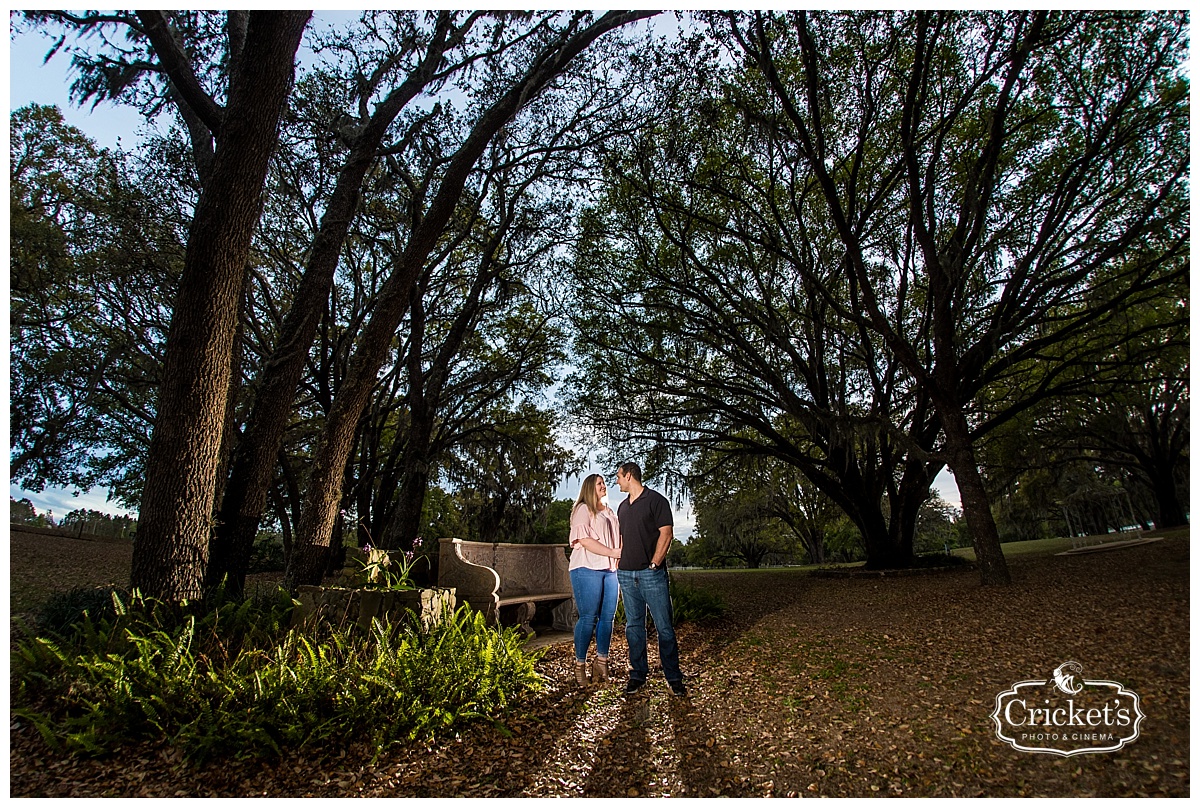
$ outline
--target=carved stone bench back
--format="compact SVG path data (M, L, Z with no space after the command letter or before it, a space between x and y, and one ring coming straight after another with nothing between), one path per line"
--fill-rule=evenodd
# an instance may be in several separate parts
M564 545L493 544L464 542L460 545L463 559L494 569L500 577L500 588L496 595L502 599L524 595L556 593L569 593L571 588Z

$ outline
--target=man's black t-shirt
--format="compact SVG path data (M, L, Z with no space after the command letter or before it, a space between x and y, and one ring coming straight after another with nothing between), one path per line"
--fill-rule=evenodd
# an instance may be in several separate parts
M627 498L619 504L617 511L622 537L622 552L617 569L632 571L647 569L657 547L660 527L673 525L672 509L664 495L645 487L633 504Z

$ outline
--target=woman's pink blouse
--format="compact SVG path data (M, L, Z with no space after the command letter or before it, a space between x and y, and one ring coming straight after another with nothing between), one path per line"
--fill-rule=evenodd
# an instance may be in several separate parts
M588 551L577 541L584 537L591 538L610 548L617 549L621 547L621 540L619 524L616 513L609 507L593 515L587 505L581 502L572 513L570 535L569 539L572 550L569 568L574 569L580 567L599 570L616 570L619 560Z

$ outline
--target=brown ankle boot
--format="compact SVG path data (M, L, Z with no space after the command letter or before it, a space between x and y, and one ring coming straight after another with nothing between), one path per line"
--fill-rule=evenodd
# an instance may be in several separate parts
M608 663L607 659L602 659L597 657L593 661L591 672L592 674L592 681L597 684L607 682L609 678L608 671Z
M575 677L576 681L579 686L588 686L588 672L586 662L575 661Z

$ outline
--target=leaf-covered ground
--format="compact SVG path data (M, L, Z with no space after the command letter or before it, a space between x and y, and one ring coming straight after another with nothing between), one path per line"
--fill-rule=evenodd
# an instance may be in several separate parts
M660 679L632 698L622 695L625 657L621 632L614 639L615 682L609 688L579 690L570 678L571 646L553 645L540 664L548 688L516 705L501 725L475 723L456 736L392 748L375 757L365 748L315 750L273 762L222 760L194 767L163 746L140 746L103 761L54 756L28 728L14 722L11 734L11 791L14 796L606 796L1188 796L1190 792L1189 542L1177 537L1146 545L1081 556L1025 555L1011 557L1012 587L982 588L973 570L893 578L821 579L797 571L674 573L693 584L720 590L731 608L727 618L677 630L691 694L686 700L670 696ZM1146 717L1139 738L1118 752L1065 758L1019 752L996 739L989 716L997 694L1023 679L1042 678L1067 659L1082 663L1085 677L1116 680L1139 694ZM39 573L74 581L58 564L99 563L70 540L71 550L41 555ZM15 534L11 561L14 581L26 574Z

